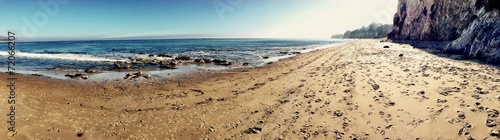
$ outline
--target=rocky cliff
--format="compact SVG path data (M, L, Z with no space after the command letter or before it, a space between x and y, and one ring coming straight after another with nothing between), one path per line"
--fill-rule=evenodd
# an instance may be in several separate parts
M389 38L396 40L416 40L439 41L453 41L445 46L443 50L446 53L464 54L471 58L483 59L489 63L500 63L500 0L399 0L398 10L394 18L394 24L392 32L389 34Z

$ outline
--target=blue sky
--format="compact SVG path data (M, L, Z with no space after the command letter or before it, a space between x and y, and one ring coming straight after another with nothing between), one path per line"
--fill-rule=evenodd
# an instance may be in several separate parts
M158 0L28 0L0 0L0 17L2 21L0 32L14 31L19 36L34 40L98 39L129 38L177 38L200 37L281 38L327 38L334 33L342 33L346 30L357 28L372 22L390 23L396 8L397 0L316 0L312 1L298 0Z

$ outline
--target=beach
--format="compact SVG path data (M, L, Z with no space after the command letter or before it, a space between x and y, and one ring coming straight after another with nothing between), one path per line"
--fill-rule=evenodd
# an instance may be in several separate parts
M33 76L16 75L16 133L7 132L9 123L0 123L3 133L0 138L17 139L164 139L371 139L471 139L499 138L500 122L499 114L500 106L500 67L488 65L472 60L456 60L454 56L445 54L431 54L437 50L417 49L410 45L385 42L378 40L361 40L355 42L306 53L261 67L223 70L215 73L199 73L163 79L131 81L124 80L83 82L79 80L65 80ZM10 89L5 86L0 89L0 99L7 100ZM9 114L7 102L2 100L0 114ZM12 76L2 73L0 79L6 79ZM8 116L2 115L1 122L7 122ZM0 80L0 85L8 85L7 80Z

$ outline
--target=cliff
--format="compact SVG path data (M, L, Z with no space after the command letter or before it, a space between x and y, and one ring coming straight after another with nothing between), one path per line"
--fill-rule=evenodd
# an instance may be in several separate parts
M398 10L394 18L394 25L389 37L394 40L411 40L434 41L453 41L444 47L443 51L446 53L463 54L471 58L475 58L487 61L489 63L500 63L500 20L499 16L500 6L500 0L399 0Z

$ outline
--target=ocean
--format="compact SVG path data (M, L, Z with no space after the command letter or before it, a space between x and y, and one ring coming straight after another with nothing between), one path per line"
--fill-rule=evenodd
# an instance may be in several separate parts
M158 40L106 40L84 41L56 41L34 42L16 42L16 72L27 74L52 73L54 68L63 68L64 73L68 73L93 68L102 71L114 71L115 63L119 62L126 63L130 63L135 59L140 60L149 59L166 60L173 59L178 56L188 56L193 59L198 58L204 58L225 60L233 62L230 68L263 66L267 63L294 56L300 53L305 53L314 50L350 42L350 40L328 39L162 39ZM0 67L7 72L7 42L0 42ZM157 65L148 65L144 64L137 67L132 68L132 70L140 69L162 71L173 71L169 69L162 69ZM225 69L229 67L225 66L211 65L201 66L188 66L189 69ZM158 54L165 54L172 55L172 58L166 57L159 57ZM244 63L249 65L243 66Z

